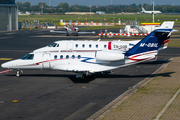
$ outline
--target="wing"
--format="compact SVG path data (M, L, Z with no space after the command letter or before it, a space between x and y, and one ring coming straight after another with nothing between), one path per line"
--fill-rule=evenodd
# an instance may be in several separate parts
M50 32L57 33L68 33L68 31L58 31L50 30Z

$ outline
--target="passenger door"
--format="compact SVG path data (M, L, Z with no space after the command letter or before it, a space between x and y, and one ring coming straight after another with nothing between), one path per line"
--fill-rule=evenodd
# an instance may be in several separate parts
M74 43L71 42L67 43L67 50L68 52L72 52L73 50L73 44Z
M42 67L45 68L50 68L50 54L48 53L44 53L42 57L43 58L42 61Z

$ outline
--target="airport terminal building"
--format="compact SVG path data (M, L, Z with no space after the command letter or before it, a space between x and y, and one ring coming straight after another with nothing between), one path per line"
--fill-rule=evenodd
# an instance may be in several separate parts
M16 4L15 5L15 0L0 0L0 31L5 31L18 30L18 8Z

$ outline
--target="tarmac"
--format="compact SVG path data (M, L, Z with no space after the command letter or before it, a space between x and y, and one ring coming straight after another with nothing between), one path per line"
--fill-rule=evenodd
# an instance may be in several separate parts
M174 58L170 58L171 62L167 63L162 66L151 75L151 77L148 77L129 90L121 96L116 99L102 109L100 110L88 119L89 120L102 120L100 119L107 120L179 120L180 118L180 85L180 57L176 57ZM160 76L158 75L157 77L157 74L164 74Z

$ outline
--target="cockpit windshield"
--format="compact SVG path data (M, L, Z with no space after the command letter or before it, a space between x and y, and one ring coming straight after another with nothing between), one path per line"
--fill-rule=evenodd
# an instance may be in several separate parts
M49 45L47 46L50 47L59 47L59 44L58 44L54 42Z
M33 60L34 56L34 54L27 54L20 59L24 60Z

